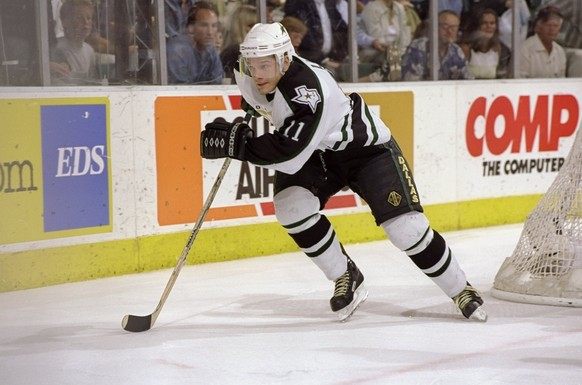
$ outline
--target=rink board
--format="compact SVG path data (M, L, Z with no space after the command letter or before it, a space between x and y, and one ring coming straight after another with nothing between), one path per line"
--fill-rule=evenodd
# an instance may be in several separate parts
M50 89L11 89L0 97L0 121L20 122L14 127L0 131L0 145L12 143L2 148L0 206L0 292L165 268L174 266L222 163L199 158L199 129L214 119L241 119L240 96L233 86L210 88L118 88ZM343 87L346 92L358 91L389 126L411 164L422 202L434 227L441 231L522 222L549 186L568 151L580 121L581 80L565 79L545 81L399 83ZM275 221L272 199L272 171L233 161L187 263L204 263L297 250L295 245ZM376 227L364 201L347 189L330 201L325 211L343 242L350 243L382 239L385 235ZM34 186L23 184L16 186L15 161L21 166L29 158L34 166ZM88 126L87 143L75 142L74 133L95 116L103 118ZM43 124L42 106L58 105L64 112L48 116ZM251 124L260 133L272 129L264 119L254 119ZM57 184L69 177L77 184ZM43 127L53 127L48 132L43 138ZM55 202L45 198L48 191Z

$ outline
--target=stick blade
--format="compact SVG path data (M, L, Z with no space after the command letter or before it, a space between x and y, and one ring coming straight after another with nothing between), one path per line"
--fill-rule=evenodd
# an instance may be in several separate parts
M142 332L151 329L152 325L152 314L145 316L125 315L122 320L122 326L124 330L131 332Z

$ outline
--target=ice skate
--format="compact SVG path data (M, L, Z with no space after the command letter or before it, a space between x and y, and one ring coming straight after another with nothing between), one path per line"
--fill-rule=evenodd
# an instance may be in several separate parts
M338 320L342 322L346 321L354 312L361 303L365 301L368 295L368 291L363 284L364 277L353 261L348 257L347 271L335 281L335 288L333 296L330 300L331 310L338 314Z
M454 302L458 307L464 316L468 319L484 322L487 320L487 316L486 312L482 309L483 300L478 292L467 282L465 289L460 293L456 296L452 298Z

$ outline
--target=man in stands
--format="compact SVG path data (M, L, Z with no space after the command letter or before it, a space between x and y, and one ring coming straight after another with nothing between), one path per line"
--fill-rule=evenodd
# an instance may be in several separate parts
M527 39L521 47L519 57L519 77L524 78L558 78L566 76L566 55L564 50L556 41L561 28L563 18L559 10L556 7L550 6L540 10L536 17L534 29L535 34Z
M218 29L218 16L217 11L213 4L205 1L197 1L190 9L186 28L187 32L168 39L167 44L168 66L168 83L173 84L221 84L223 77L223 67L218 54L215 43Z
M438 35L439 63L438 80L447 80L474 79L474 77L470 71L464 54L462 50L456 43L460 22L460 18L455 12L448 10L444 10L439 13L438 18ZM430 65L431 61L430 42L428 36L421 36L411 42L404 55L402 61L402 80L408 81L427 80L430 78Z

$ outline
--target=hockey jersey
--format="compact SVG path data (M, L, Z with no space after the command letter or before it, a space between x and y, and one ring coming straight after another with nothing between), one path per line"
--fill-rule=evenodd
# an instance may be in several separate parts
M252 78L235 70L235 79L245 101L271 123L275 127L275 131L248 140L245 149L245 157L251 163L289 174L295 174L316 150L324 150L340 151L348 149L381 144L389 141L391 137L390 129L367 106L359 94L354 93L347 96L333 77L327 70L316 64L299 57L294 56L288 71L282 76L274 92L267 95L261 95L257 90Z

